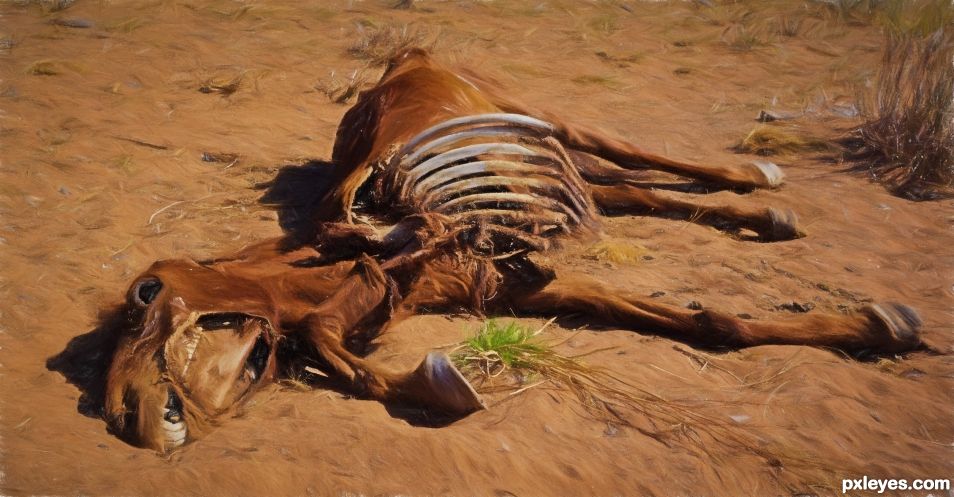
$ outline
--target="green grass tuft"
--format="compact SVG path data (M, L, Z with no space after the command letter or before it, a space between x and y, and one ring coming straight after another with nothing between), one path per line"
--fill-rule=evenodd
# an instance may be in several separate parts
M456 362L463 369L473 369L475 366L490 377L507 369L519 369L534 370L539 369L540 362L554 353L550 347L539 340L535 332L515 322L503 326L494 320L488 320L474 335L466 341L464 350L455 355Z
M545 326L536 331L513 322L503 326L494 320L489 320L451 356L458 368L473 384L475 380L489 380L511 369L520 380L517 386L502 389L515 389L508 397L545 383L575 395L584 409L599 420L631 427L630 415L637 414L648 417L656 429L648 430L637 428L642 433L668 445L671 439L683 439L685 447L711 458L713 445L721 445L731 451L746 451L756 455L772 465L781 466L802 478L823 481L831 471L813 459L770 443L724 420L722 416L709 414L698 401L667 398L617 376L604 368L589 366L581 361L582 355L568 357L557 353L553 348L556 344L548 343L539 337ZM792 367L788 365L777 373L758 383L775 381ZM487 390L478 383L476 387L485 393L501 390L493 385ZM530 375L540 378L530 385L522 385ZM707 358L707 362L718 359Z

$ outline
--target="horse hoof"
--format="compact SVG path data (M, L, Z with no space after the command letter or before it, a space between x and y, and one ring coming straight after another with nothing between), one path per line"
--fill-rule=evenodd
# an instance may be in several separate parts
M757 167L763 176L764 179L758 186L773 188L779 187L783 183L785 175L777 165L771 162L762 160L756 160L751 163Z
M417 399L424 407L454 415L464 415L486 408L478 394L453 364L449 357L445 354L440 352L430 352L414 374L420 382Z
M768 214L771 222L769 230L761 235L764 241L774 241L789 240L803 237L806 234L798 228L798 218L794 211L790 209L784 209L768 208Z
M869 305L866 309L883 327L888 333L889 348L893 351L902 351L912 349L920 345L920 329L922 325L922 321L915 309L899 303L890 302L886 303Z

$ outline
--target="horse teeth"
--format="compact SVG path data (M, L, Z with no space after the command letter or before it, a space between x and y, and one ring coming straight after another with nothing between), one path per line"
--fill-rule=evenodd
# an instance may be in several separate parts
M175 423L163 420L162 422L163 428L167 433L176 433L185 432L186 430L185 424L182 422L175 422Z

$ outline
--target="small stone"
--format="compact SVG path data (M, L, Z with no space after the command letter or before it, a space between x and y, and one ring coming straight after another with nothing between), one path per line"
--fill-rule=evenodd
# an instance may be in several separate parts
M609 437L614 437L618 436L619 432L618 428L615 424L611 423L607 423L607 425L603 432L604 436Z
M859 110L855 105L851 103L845 104L840 104L833 106L832 111L833 113L842 117L850 118L855 117L859 115Z
M756 120L760 122L770 122L782 120L790 120L795 118L798 116L796 114L788 112L765 110L761 110L757 116Z
M72 193L67 187L63 186L62 186L60 187L59 187L58 191L61 195L68 196L72 194Z
M731 415L729 416L735 423L742 424L750 420L750 416L743 414L739 414L735 415Z
M904 371L900 373L901 377L912 379L916 379L925 376L926 374L925 372L919 369L915 368L911 368Z
M689 302L684 306L687 308L691 310L703 310L703 305L699 302L694 300Z
M740 313L736 315L736 316L741 319L745 319L750 320L748 319L753 319L753 316L747 313Z
M777 305L777 310L784 310L797 313L806 313L814 309L815 305L814 303L810 302L801 303L797 302L793 302L789 303L784 303L778 306Z
M653 292L650 296L650 298L656 298L661 297L666 295L666 292L662 291L655 291L657 292Z
M93 28L94 24L93 22L87 19L77 18L57 18L49 21L51 24L70 28L83 29Z
M239 158L237 154L223 153L203 152L200 159L204 162L217 163L223 163L230 164L236 162Z

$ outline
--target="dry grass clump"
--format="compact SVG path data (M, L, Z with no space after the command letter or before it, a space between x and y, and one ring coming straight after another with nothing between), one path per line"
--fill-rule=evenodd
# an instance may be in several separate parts
M607 36L611 35L621 30L622 28L619 21L619 16L611 14L602 14L591 19L587 22L587 26L595 32Z
M614 406L627 405L645 413L663 414L672 422L679 416L679 422L686 422L690 417L699 420L704 417L688 409L682 414L684 407L626 382L606 370L586 364L580 358L599 351L573 356L564 356L553 349L561 343L547 342L539 336L553 319L536 331L515 322L503 325L492 319L486 322L452 354L452 359L463 374L480 387L485 383L509 372L519 379L518 384L520 391L529 388L523 384L533 380L531 387L548 382L568 389L578 397L584 407L596 414L620 417Z
M597 414L616 416L613 406L621 403L642 405L663 399L638 389L630 391L627 384L605 370L587 365L580 358L587 354L567 357L558 353L553 348L560 343L545 342L539 335L553 320L536 331L515 322L503 325L492 319L486 322L451 355L460 371L480 387L507 372L519 379L520 391L548 382L567 388L579 398L583 406ZM533 380L529 387L523 384Z
M790 154L806 152L831 150L832 145L820 139L802 136L788 131L782 127L773 125L758 125L736 146L736 150L743 153L751 153L765 156Z
M584 74L571 79L571 81L577 84L587 86L602 86L611 89L617 89L621 86L617 79L612 76L595 74Z
M198 91L207 94L217 94L223 97L229 97L241 91L260 91L263 81L269 74L269 70L255 69L244 69L240 67L228 66L202 70L196 74L195 79L198 83Z
M636 244L607 240L603 240L589 247L584 253L584 257L593 260L610 262L620 264L636 264L648 251L646 248Z
M789 453L785 447L775 447L765 440L741 430L720 417L708 416L697 403L667 398L620 378L603 368L588 365L580 359L587 354L564 356L553 349L560 344L545 341L539 336L552 320L536 331L516 323L501 325L493 320L488 320L452 354L452 358L462 373L484 393L512 389L510 396L548 383L557 388L567 390L575 395L587 412L601 420L628 426L667 445L677 438L686 443L685 448L699 451L701 457L722 457L725 452L734 453L741 450L758 456L771 466L785 469L801 477L802 481L826 482L832 469L823 467L810 457ZM508 372L518 379L517 386L495 387L492 381ZM632 411L651 419L651 428L637 427L627 417ZM772 380L786 372L781 371L767 381ZM485 383L492 383L490 388L485 388Z
M850 24L864 24L871 20L885 5L891 3L891 0L816 0L814 1L826 7L830 15L837 20Z
M915 200L948 198L954 195L954 62L954 7L946 0L929 2L924 11L928 13L912 20L897 17L889 28L884 48L875 94L863 100L862 112L867 122L857 130L858 146L853 157L867 160L862 167L886 185L893 193ZM929 33L924 32L939 20L941 25Z
M0 36L0 54L4 54L9 52L13 48L17 45L17 41L14 38L6 36Z
M342 79L337 77L336 72L332 71L329 78L320 80L314 85L315 89L324 94L333 102L339 104L345 104L349 103L356 98L360 90L365 87L370 85L370 77L366 69L355 69L348 78Z
M44 14L49 14L65 10L74 4L76 0L14 0L9 3L14 5L23 6L38 5Z
M232 95L242 88L245 77L244 73L228 78L210 78L204 81L200 86L198 90L202 93L210 94L215 93L219 94L225 97Z
M69 72L73 72L80 73L84 72L83 66L72 62L56 59L46 59L36 61L29 65L26 69L27 74L38 76L51 76L60 75Z
M391 58L404 50L414 47L425 46L425 42L428 36L426 30L415 28L405 25L399 27L390 25L381 27L358 25L359 37L347 51L354 57L366 61L372 66L378 66L386 64Z
M28 66L26 72L32 75L49 76L58 75L62 72L56 61L48 60L40 60L42 61L37 61Z
M723 32L721 37L723 41L730 50L738 52L748 52L769 44L756 32L755 28L739 24L728 27Z
M605 62L610 63L622 68L629 67L630 64L639 62L644 58L644 54L638 53L633 53L628 55L622 56L610 54L605 51L598 51L594 54Z
M146 20L140 17L132 17L132 18L121 20L106 24L105 28L107 31L123 33L130 33L144 26L147 22Z
M782 36L791 38L799 35L802 31L805 20L803 17L783 16L777 19L777 32Z

